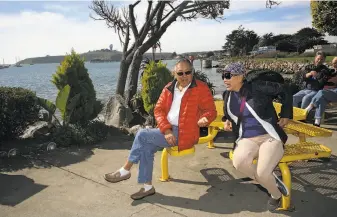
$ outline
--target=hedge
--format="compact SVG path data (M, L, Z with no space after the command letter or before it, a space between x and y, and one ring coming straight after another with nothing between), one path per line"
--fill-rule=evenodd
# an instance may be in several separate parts
M29 90L23 88L9 87L0 87L0 141L2 141L16 138L21 135L28 126L39 120L39 112L40 108L36 102L36 97L35 93Z

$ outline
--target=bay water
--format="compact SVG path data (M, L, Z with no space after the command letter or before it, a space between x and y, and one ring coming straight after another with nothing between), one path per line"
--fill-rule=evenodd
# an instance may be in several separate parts
M20 87L28 89L36 93L40 97L45 98L54 102L56 98L57 92L55 85L51 82L52 76L56 71L58 63L52 63L48 64L22 65L22 67L16 67L12 66L5 69L0 69L0 86L16 87ZM120 62L94 63L86 62L85 66L88 70L89 75L93 82L97 94L97 98L105 102L112 96L114 95L117 84L117 78L118 80ZM202 70L208 77L211 82L216 86L215 91L217 95L225 89L220 73L216 73L216 68L212 68L210 69L202 69ZM165 60L164 62L170 70L174 67L176 60ZM201 66L199 59L194 61L194 66L196 70L200 70ZM213 66L219 63L213 62Z

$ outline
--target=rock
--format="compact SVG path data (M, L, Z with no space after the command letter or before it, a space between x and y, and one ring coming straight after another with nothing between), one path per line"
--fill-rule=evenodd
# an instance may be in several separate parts
M49 125L48 122L42 121L38 121L40 122L37 122L33 125L31 125L29 126L21 137L25 139L26 138L37 138L38 136L45 135L49 134L51 130L52 126L53 125Z
M203 67L204 68L212 68L212 60L203 60L203 65L202 63Z
M153 116L149 115L148 117L147 115L144 125L149 126L154 126L155 122L155 120Z
M132 111L127 105L125 101L122 96L118 95L113 96L109 98L109 99L106 105L104 118L105 122L106 125L111 126L118 127L118 128L122 126L128 126L131 121L133 118Z
M130 135L131 133L133 136L137 136L136 135L139 130L145 128L140 125L136 125L132 127L128 130Z
M133 118L129 124L131 125L129 126L132 126L140 124L144 124L146 120L146 116L143 115L139 110L140 109L135 109L137 110L133 110L133 114L132 112Z

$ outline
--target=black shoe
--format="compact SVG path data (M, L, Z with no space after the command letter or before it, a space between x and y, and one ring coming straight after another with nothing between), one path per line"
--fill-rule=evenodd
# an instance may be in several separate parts
M320 124L313 123L313 126L320 127Z
M275 177L276 183L278 188L282 194L282 195L287 196L289 196L289 191L287 187L277 175L273 172L273 176Z
M274 211L278 209L280 207L281 203L281 198L283 197L281 197L278 199L273 199L271 196L268 201L268 210L270 211Z

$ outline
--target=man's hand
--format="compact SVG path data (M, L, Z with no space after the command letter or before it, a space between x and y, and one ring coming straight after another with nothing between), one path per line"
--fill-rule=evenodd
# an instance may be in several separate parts
M316 71L312 71L310 72L312 77L317 77L317 73L318 74Z
M169 129L165 131L164 136L168 144L172 146L176 146L176 139L174 135L173 134L172 130L170 129Z
M315 71L311 71L306 74L306 78L312 77L316 77L317 76L317 72Z
M228 120L227 119L224 123L224 130L227 131L232 131L232 123Z
M206 127L208 124L208 119L205 117L204 117L200 119L199 120L197 123L199 127Z
M286 125L288 124L289 120L288 118L280 118L279 122L278 123L281 128L282 128Z

